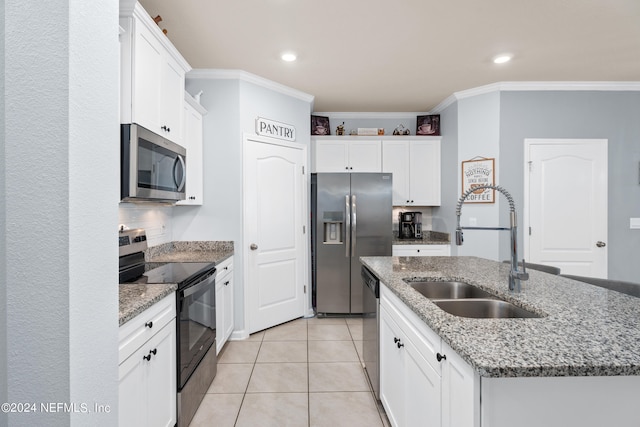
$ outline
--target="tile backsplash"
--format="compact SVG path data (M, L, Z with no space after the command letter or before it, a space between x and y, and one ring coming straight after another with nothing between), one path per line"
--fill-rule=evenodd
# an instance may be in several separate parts
M147 235L147 242L149 247L154 246L172 241L172 228L173 206L158 204L119 203L119 225L123 225L127 228L131 229L136 228L145 228Z

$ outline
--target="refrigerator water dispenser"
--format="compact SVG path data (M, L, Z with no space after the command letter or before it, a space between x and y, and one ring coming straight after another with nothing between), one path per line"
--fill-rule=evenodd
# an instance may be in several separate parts
M324 233L323 244L343 244L343 225L344 227L343 212L329 211L324 213L323 218L324 229Z

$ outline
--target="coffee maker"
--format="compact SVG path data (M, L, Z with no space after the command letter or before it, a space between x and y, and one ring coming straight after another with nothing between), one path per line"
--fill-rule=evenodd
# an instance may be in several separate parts
M404 239L422 239L422 219L421 221L422 213L420 212L399 212L399 238Z

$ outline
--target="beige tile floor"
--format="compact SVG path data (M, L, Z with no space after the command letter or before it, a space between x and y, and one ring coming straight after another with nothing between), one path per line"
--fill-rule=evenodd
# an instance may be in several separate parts
M386 415L374 398L362 368L362 318L313 318L295 320L252 335L247 340L227 342L219 357L217 374L189 427L265 427L269 426L316 427L385 427L389 425Z

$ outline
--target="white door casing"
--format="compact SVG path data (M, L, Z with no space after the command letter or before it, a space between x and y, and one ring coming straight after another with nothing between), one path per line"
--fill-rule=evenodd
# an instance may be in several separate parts
M244 233L242 245L245 258L245 319L250 334L304 315L307 284L306 275L308 214L307 202L306 146L257 136L244 136L244 167L243 200L244 212L243 227Z
M607 147L608 141L603 139L525 139L525 165L524 180L525 186L524 209L524 256L527 261L560 267L562 273L603 278L607 278L607 213L608 203L607 186L608 178Z

